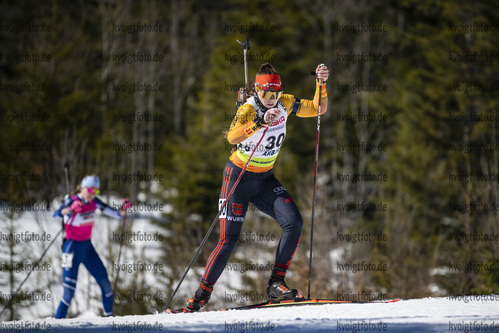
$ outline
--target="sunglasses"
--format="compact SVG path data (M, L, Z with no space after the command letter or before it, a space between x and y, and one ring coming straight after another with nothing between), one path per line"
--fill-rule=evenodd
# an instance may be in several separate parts
M87 188L87 191L88 193L97 195L101 192L99 191L101 190L92 188Z
M259 91L258 93L259 97L265 99L269 100L273 97L278 100L282 95L282 91Z
M282 91L269 91L263 90L258 88L258 86L255 86L255 89L258 94L259 97L262 98L269 100L273 97L278 100L282 95Z

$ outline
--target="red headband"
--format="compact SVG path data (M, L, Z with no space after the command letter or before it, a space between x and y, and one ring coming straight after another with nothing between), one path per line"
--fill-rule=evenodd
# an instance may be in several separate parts
M264 75L257 75L255 80L255 84L258 88L258 89L266 91L281 91L282 89L280 76L276 74L266 74Z

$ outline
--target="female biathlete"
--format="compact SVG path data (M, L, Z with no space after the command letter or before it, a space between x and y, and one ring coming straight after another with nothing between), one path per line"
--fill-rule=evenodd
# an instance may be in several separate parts
M317 81L315 95L313 100L300 99L288 94L282 94L281 78L269 63L261 65L255 79L255 96L251 97L238 110L228 132L228 140L230 144L237 144L237 150L231 155L230 160L225 166L219 203L221 207L254 149L254 154L246 170L220 216L220 235L218 244L212 252L206 264L204 275L194 296L188 300L183 312L197 312L209 301L214 285L224 269L228 260L234 249L239 238L243 222L250 202L263 212L277 220L283 231L276 253L275 264L268 282L267 295L269 299L283 299L304 298L297 290L289 288L284 281L289 265L299 243L302 227L302 217L295 203L287 191L274 176L273 167L286 134L286 122L289 115L294 114L300 117L314 117L318 115L319 99L321 97L321 114L327 111L327 94L324 83L319 97L319 85ZM327 80L329 72L326 66L320 64L316 70L317 79ZM264 127L269 127L259 146L255 149L264 131Z
M130 208L132 203L127 199L123 199L123 204L120 210L112 209L101 201L96 195L99 194L100 182L98 177L94 175L89 175L84 178L73 196L67 199L59 209L53 215L54 218L64 218L66 236L66 240L63 245L62 263L63 271L63 295L56 314L55 319L65 318L70 304L75 292L79 266L82 262L88 271L95 279L101 288L103 305L103 311L105 316L111 316L113 309L113 298L112 289L104 266L93 246L90 239L94 221L94 214L97 209L101 209L102 213L109 217L120 219L124 216L126 210Z

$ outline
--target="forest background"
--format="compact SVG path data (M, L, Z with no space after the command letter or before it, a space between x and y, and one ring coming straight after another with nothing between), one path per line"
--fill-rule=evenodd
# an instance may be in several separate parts
M499 42L499 3L492 1L304 1L196 1L27 1L0 1L0 222L4 235L19 233L17 219L35 205L52 214L66 193L64 165L69 165L69 183L72 190L85 174L99 174L104 199L128 196L136 207L127 221L126 230L131 231L137 216L155 215L147 222L159 229L162 237L157 258L166 269L154 272L154 284L144 274L120 284L118 293L145 292L169 296L216 214L223 169L232 148L223 137L234 116L237 90L244 84L243 50L237 41L252 40L248 56L250 81L262 62L271 62L282 77L284 92L311 100L316 85L310 73L320 62L329 66L328 112L322 117L315 219L312 291L315 297L409 298L430 296L499 294L499 147L498 140ZM303 292L307 290L316 120L289 117L287 134L274 172L298 204L304 219L304 231L287 282ZM263 294L280 231L277 224L251 207L244 224L242 241L230 261L247 268L237 292L243 295ZM6 263L36 260L43 251L29 251L10 237L3 237L0 244L3 261L0 284L12 292L24 277ZM116 314L150 313L165 304L166 298L116 305ZM198 279L204 263L217 241L217 227L195 264L194 281ZM116 259L117 239L108 239L101 245L112 247L100 253L109 268ZM23 302L14 302L3 316L16 319ZM59 278L40 283L40 291L48 285L60 286ZM125 243L126 250L135 258L134 243ZM121 235L119 222L106 227ZM194 292L195 283L189 284L187 293ZM219 298L211 305L228 304ZM175 298L176 306L186 299ZM0 297L2 307L8 302Z

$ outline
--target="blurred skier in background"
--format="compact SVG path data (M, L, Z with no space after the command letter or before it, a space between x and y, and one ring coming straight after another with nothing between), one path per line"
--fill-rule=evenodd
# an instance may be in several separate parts
M121 209L113 209L101 201L97 196L100 192L100 179L94 175L85 176L79 186L54 214L53 218L63 218L65 227L66 239L63 245L62 261L63 273L63 295L55 316L58 319L66 317L68 309L75 292L79 267L82 262L89 272L93 276L100 287L102 292L103 311L105 316L111 316L113 312L113 297L112 288L108 278L106 270L91 242L91 235L94 223L95 210L100 209L104 215L117 219L121 219L132 205L128 199L124 199Z

